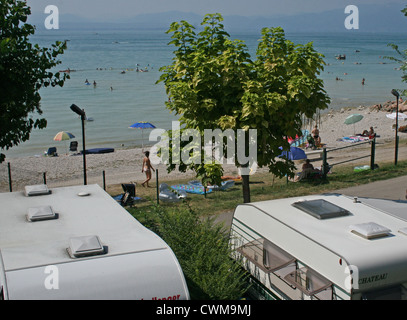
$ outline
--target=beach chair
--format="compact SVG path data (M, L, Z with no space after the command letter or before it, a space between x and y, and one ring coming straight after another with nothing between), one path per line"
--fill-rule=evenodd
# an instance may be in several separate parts
M50 156L54 157L58 156L57 152L57 148L55 147L50 147L46 153L45 154L46 156Z
M124 192L120 200L120 204L123 206L130 206L134 204L136 193L136 188L135 184L121 184L122 188Z
M78 150L78 141L71 141L70 144L69 151L72 152L77 152Z

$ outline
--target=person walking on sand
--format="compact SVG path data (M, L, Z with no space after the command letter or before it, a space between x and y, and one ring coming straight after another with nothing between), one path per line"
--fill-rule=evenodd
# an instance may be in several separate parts
M149 157L149 151L145 151L147 152L144 152L145 156L143 160L142 171L143 172L145 172L146 176L146 180L141 184L144 188L146 183L147 187L149 187L148 181L149 182L151 179L151 170L155 171L155 170L152 166Z

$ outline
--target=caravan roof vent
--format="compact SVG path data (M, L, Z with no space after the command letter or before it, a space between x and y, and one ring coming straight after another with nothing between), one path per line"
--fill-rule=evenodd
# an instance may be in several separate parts
M323 199L315 199L317 200L301 201L297 201L291 205L307 213L316 218L321 219L326 219L344 216L350 215L349 211Z
M34 196L50 194L51 192L45 184L41 184L43 185L37 185L25 186L25 195L28 196Z
M70 244L69 248L67 249L69 254L72 258L76 258L88 256L99 255L107 253L107 249L101 243L99 237L95 235L85 236L70 238L69 242Z
M391 231L391 230L385 227L373 222L370 222L366 223L352 225L350 226L351 232L364 238L368 239L372 239L384 237L388 236Z
M28 221L34 222L37 221L50 220L54 219L58 219L58 214L54 212L51 206L41 206L39 207L35 207L29 208L26 216Z

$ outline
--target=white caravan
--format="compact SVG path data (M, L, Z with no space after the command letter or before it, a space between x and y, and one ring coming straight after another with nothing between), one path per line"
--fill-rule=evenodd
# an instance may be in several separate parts
M182 270L173 252L161 238L143 226L135 219L98 185L80 186L48 189L46 185L27 186L25 192L0 193L0 299L77 299L102 299L179 300L189 299L189 294Z
M407 299L407 202L385 200L369 201L336 194L324 194L259 202L239 205L234 212L231 230L231 243L236 257L250 273L254 291L259 299Z

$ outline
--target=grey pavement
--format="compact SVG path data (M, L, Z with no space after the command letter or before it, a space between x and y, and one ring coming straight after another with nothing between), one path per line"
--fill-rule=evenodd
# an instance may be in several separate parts
M367 184L352 187L343 189L336 190L333 192L343 194L349 196L365 197L392 200L406 200L407 180L407 176L401 176L393 179L378 181Z

